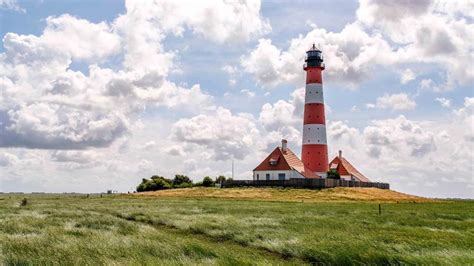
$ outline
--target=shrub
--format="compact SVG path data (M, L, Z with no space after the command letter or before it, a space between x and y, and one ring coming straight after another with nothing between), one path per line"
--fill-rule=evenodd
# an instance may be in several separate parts
M226 177L222 175L221 175L217 177L215 182L221 184L226 180Z
M214 181L208 176L204 177L204 178L202 182L202 185L205 187L210 187L214 185Z
M20 203L20 206L25 206L29 203L28 202L27 198L23 198Z
M161 176L155 176L157 175L153 176L149 179L143 178L141 183L137 186L137 192L149 191L153 191L165 189L168 189L172 187L171 180L165 178Z
M176 187L183 187L182 183L183 184L188 184L188 186L192 186L192 182L189 177L188 177L184 175L175 175L175 177L172 182L173 186ZM186 187L186 185L183 186Z
M340 179L340 174L336 171L338 170L332 169L328 171L327 174L327 178L336 179Z

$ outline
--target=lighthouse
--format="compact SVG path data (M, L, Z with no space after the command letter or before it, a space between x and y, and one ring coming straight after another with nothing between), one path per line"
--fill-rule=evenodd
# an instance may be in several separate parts
M253 180L259 182L258 185L265 185L259 181L302 179L325 178L335 178L334 175L328 176L327 173L329 169L338 173L341 179L348 181L366 182L364 186L368 185L383 188L390 188L389 184L384 184L370 185L371 181L352 165L346 158L342 156L342 150L328 165L328 148L326 136L326 118L324 114L324 107L323 84L322 73L324 69L323 56L320 50L314 45L306 53L306 58L303 68L306 72L306 84L304 110L303 125L303 140L301 154L301 161L296 155L288 146L288 141L281 139L281 146L276 147L253 171ZM347 186L347 184L341 183L336 186ZM266 184L274 186L277 183L268 183ZM285 187L285 182L280 184Z
M328 155L326 131L325 111L323 91L322 80L322 72L325 68L323 61L322 52L313 45L312 48L306 52L306 56L305 63L303 68L306 72L305 104L304 108L303 131L302 150L301 156L304 166L308 168L317 175L321 177L325 177L328 170Z
M313 45L306 53L305 63L303 68L306 72L306 80L302 146L301 159L288 147L288 143L286 139L281 140L281 146L276 147L253 171L253 180L258 181L301 179L328 178L335 178L327 175L328 170L335 171L340 174L340 179L349 181L370 182L370 180L354 167L346 158L342 156L342 150L328 165L328 154L326 130L325 111L322 81L322 72L325 68L323 61L322 52ZM269 183L268 184L273 185L276 183ZM257 183L261 185L265 183Z

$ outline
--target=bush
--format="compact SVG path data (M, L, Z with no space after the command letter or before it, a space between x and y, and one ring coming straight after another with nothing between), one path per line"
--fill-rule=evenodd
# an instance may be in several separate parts
M327 174L327 178L336 179L340 179L340 174L336 171L338 170L332 169L328 171Z
M175 187L185 187L192 186L192 182L189 177L188 177L184 175L175 175L175 177L172 182L174 188ZM185 184L187 185L182 185Z
M208 176L204 177L204 178L202 182L202 186L206 187L210 187L214 185L214 181Z
M225 181L226 181L226 177L222 175L221 175L217 177L215 182L221 184Z
M150 191L154 191L159 190L168 189L172 187L171 180L165 178L161 176L155 176L157 175L153 176L149 179L143 178L141 183L137 186L137 192Z

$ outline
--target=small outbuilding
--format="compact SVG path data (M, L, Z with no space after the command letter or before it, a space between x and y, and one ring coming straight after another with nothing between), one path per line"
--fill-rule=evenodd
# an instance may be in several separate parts
M339 151L339 155L332 160L329 164L330 171L331 170L336 170L340 175L341 179L356 181L369 182L371 182L368 178L361 173L348 161L342 156L342 151Z

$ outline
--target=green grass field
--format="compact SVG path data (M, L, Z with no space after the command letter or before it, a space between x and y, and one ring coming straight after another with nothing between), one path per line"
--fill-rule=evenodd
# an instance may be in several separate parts
M343 264L407 264L474 265L474 202L451 201L431 203L382 203L382 215L378 215L378 202L321 202L313 203L262 201L203 198L168 198L158 197L110 196L58 195L16 195L0 194L0 264L12 265L39 264L94 265L101 264L198 264L205 265L302 264L306 263ZM18 206L23 197L29 198L27 206Z

